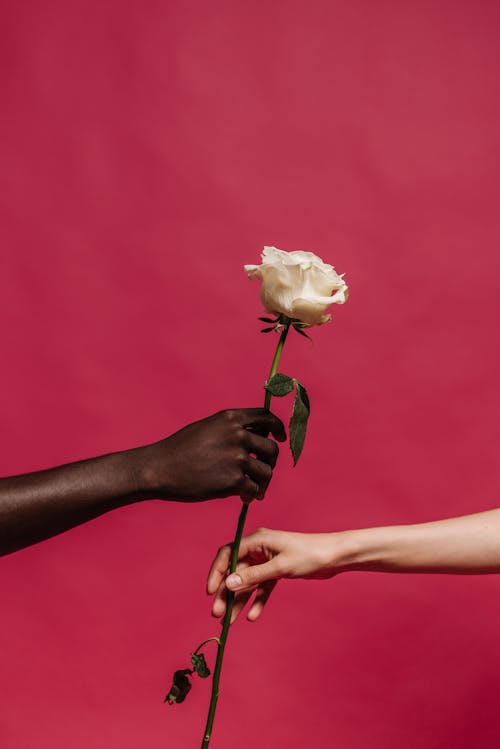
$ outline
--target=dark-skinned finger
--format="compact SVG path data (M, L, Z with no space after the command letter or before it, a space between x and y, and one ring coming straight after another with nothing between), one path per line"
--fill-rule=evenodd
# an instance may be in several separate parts
M259 488L258 492L255 496L256 499L263 499L267 487L272 477L272 468L267 463L263 462L256 458L249 457L244 466L244 470L248 477L258 484Z
M261 488L258 482L254 481L250 476L251 475L246 475L242 480L238 487L238 491L239 495L243 498L244 497L247 502L257 498L257 499L261 499L260 492L261 494Z
M246 428L250 428L266 434L270 433L280 442L286 441L286 434L283 422L270 412L263 409L242 409L240 412L242 416L241 425Z
M274 468L276 464L279 453L278 445L272 440L247 430L245 441L245 448L259 459Z

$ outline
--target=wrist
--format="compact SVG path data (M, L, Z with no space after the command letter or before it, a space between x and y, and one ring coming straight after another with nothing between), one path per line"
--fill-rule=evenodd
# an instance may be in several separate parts
M340 552L336 562L337 571L349 571L358 570L391 572L406 569L407 565L408 550L422 542L419 532L420 526L388 526L346 531L339 534L334 534L342 537L340 544Z
M128 450L121 453L124 463L124 471L126 472L130 486L130 495L134 500L141 500L155 495L158 483L156 473L149 458L150 446L144 446Z
M330 566L335 573L360 570L373 570L383 563L384 555L384 548L383 539L377 537L377 528L372 529L350 530L330 534L332 539L331 548Z
M177 497L175 483L172 479L167 464L165 450L159 451L161 443L154 443L127 451L128 469L131 475L134 488L134 498L139 500L156 498L165 499L173 499Z

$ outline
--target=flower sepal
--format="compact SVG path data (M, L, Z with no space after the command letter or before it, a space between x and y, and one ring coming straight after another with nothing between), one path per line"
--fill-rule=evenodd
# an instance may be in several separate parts
M284 315L281 315L274 318L266 317L258 317L258 320L267 324L266 328L262 328L260 332L265 333L273 332L280 333L285 327L289 326L293 328L296 332L312 341L310 336L303 329L312 327L312 325L301 321L302 320L290 318Z

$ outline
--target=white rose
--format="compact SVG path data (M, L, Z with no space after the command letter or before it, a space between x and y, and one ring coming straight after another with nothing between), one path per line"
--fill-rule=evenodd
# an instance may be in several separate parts
M335 303L342 304L347 300L348 290L342 275L338 275L333 267L325 263L312 252L300 251L285 252L274 247L264 247L261 265L245 265L244 268L250 279L258 278L262 281L261 298L266 311L276 315L285 315L290 318L299 320L308 325L319 325L331 320L331 315L325 313L329 306Z

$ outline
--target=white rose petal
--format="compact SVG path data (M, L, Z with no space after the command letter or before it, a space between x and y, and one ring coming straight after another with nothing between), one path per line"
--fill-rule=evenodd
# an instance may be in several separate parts
M261 265L245 265L244 268L251 280L258 277L262 282L261 297L265 310L275 315L285 315L290 318L298 320L308 325L319 325L331 320L331 315L325 313L329 306L335 303L342 304L348 299L348 289L342 275L338 275L333 267L323 262L318 256L311 252L301 251L286 252L274 247L264 247Z

